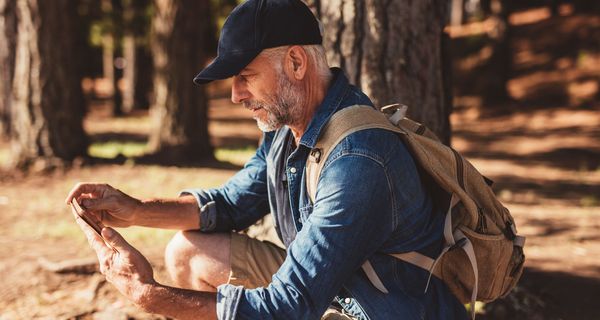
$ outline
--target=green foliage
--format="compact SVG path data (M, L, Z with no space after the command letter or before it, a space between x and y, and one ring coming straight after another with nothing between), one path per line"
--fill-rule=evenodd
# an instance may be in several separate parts
M212 16L214 20L216 27L216 39L218 39L220 31L227 17L235 7L243 2L243 0L211 0L211 6Z
M585 196L580 199L580 205L583 207L593 207L600 206L600 201L596 196L592 195L587 195L589 196Z
M239 148L220 148L216 149L215 154L215 158L220 161L232 163L238 165L243 165L254 155L256 151L256 147L250 146L246 146Z
M485 303L480 301L476 301L475 304L475 313L478 314L485 314L484 309L486 305ZM465 305L468 313L472 312L471 311L471 307L470 303L466 304Z
M93 22L91 25L90 30L89 41L92 46L97 47L101 47L102 45L102 29L103 31L101 24L97 22Z
M109 34L116 38L115 44L117 48L121 47L123 35L126 31L132 33L136 38L137 45L147 46L149 43L149 36L151 28L151 19L154 11L153 10L152 2L148 0L128 0L112 1L112 5L105 6L106 2L102 2L102 6L98 1L84 0L80 6L78 12L82 20L87 20L89 27L89 34L88 38L90 46L97 47L102 47L102 36Z
M585 67L590 59L590 53L585 50L579 50L577 56L576 63L579 68Z
M106 142L99 142L91 144L88 150L88 154L93 157L111 159L121 155L125 156L127 158L134 158L143 155L147 150L147 142L121 141L108 141ZM215 151L215 158L220 161L227 162L238 165L244 165L254 154L256 150L256 146L241 146L243 147L231 148L217 148ZM2 154L0 151L0 163L2 163Z
M89 146L88 150L88 154L93 157L102 158L106 158L111 159L116 157L120 154L128 158L130 158L143 155L147 149L147 142L115 141L107 141L109 142L94 143Z

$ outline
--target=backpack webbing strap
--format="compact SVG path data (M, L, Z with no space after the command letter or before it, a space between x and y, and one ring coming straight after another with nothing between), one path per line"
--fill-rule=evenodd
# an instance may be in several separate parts
M524 247L526 238L524 236L520 236L516 235L514 241L513 239L513 243L515 246Z
M465 236L463 232L457 229L455 232L456 235L463 238L460 240L465 239L464 243L461 247L467 255L468 258L471 264L472 269L474 274L474 279L475 279L471 297L470 304L470 308L471 316L473 320L475 319L475 303L477 295L478 289L478 269L476 257L473 246L470 240Z
M369 260L366 260L362 266L361 267L367 276L367 277L370 281L377 289L386 294L389 293L378 276L377 275Z

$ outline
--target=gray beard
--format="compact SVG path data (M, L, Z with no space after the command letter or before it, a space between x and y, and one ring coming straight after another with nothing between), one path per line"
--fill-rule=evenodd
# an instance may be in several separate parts
M301 112L302 114L303 97L301 92L295 88L293 83L287 78L285 74L280 74L278 81L278 89L276 94L270 97L271 103L251 102L252 106L263 108L266 112L267 118L264 120L257 117L254 117L260 130L264 132L268 132L276 130L285 125L293 124L300 120Z

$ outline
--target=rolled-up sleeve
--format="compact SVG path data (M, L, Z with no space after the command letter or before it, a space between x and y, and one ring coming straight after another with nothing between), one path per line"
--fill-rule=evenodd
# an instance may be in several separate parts
M221 188L207 189L188 189L181 191L179 195L194 195L200 209L200 230L206 232L225 232L233 230L244 230L269 212L266 178L267 167L265 158L272 140L272 134L264 134L263 141L252 158L246 163L245 167L227 181Z
M235 319L237 311L237 307L240 300L241 295L243 291L243 287L239 286L227 285L222 285L217 288L217 318L231 320Z
M360 267L369 256L374 253L391 234L392 228L390 209L392 210L391 191L385 167L377 161L367 156L351 154L338 158L325 168L319 182L322 187L317 191L316 205L288 250L286 259L268 287L252 289L243 289L228 285L222 285L219 289L223 311L221 319L250 319L319 319L342 286Z

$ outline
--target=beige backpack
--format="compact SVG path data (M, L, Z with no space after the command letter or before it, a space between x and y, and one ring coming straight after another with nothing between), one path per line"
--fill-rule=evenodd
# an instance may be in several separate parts
M341 110L334 114L322 132L306 163L307 189L310 199L314 202L319 176L329 154L336 145L349 134L366 129L379 128L397 132L410 151L417 165L427 173L433 181L450 195L446 200L449 204L444 225L444 248L435 260L417 252L403 252L390 255L423 268L444 281L454 295L463 303L471 302L471 313L474 318L474 300L487 302L506 296L516 284L521 275L525 258L523 252L525 238L517 234L515 223L509 212L498 200L488 184L489 180L481 175L475 168L456 151L440 142L435 135L424 126L405 117L406 106L393 105L382 108L381 112L367 106L356 105ZM388 292L367 259L362 267L372 284L384 293ZM428 280L425 292L429 284Z

